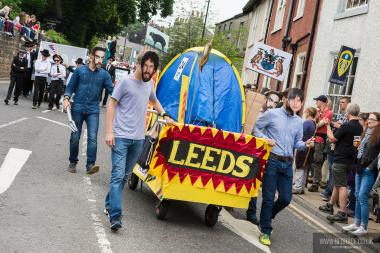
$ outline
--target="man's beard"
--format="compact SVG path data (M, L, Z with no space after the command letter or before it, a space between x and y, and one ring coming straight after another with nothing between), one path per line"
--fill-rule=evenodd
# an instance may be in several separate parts
M102 63L95 63L95 64L97 68L101 68L102 67Z
M154 74L151 74L147 72L143 73L142 74L142 79L145 83L146 82L150 81L153 75ZM149 76L147 79L145 76L147 73Z

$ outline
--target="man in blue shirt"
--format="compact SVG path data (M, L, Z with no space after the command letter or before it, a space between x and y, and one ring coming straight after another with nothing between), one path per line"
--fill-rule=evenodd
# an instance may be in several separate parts
M261 234L259 239L261 243L268 246L271 244L270 239L270 235L272 231L271 221L283 209L290 204L292 196L292 169L294 149L302 150L307 147L311 147L314 143L313 137L305 142L302 141L303 135L303 124L302 120L296 113L301 110L304 98L303 91L297 88L292 88L289 91L283 107L270 110L267 111L258 118L253 131L256 137L266 138L269 144L273 147L270 155L268 159L266 169L264 173L262 187L262 206L260 216L260 220ZM274 202L276 190L279 192L278 199Z
M99 166L95 165L97 149L97 139L99 123L99 104L101 91L105 88L109 94L112 94L113 86L111 78L108 72L101 68L105 55L105 48L96 47L91 50L89 64L76 69L73 74L66 88L64 96L64 111L71 107L72 114L72 117L77 127L78 131L71 133L70 142L70 151L68 171L72 173L76 173L76 165L78 161L79 144L83 122L86 121L88 135L87 150L87 161L86 166L87 174L93 174L99 171ZM73 105L70 105L70 98L74 92L75 94Z

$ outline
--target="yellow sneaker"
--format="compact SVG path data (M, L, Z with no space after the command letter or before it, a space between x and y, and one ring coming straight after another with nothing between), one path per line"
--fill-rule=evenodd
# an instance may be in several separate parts
M264 245L269 246L271 245L270 236L267 234L261 233L259 237L260 244L261 242Z

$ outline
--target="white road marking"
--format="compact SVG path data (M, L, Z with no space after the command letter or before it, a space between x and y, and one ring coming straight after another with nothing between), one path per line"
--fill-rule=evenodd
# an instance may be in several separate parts
M220 213L219 220L223 226L224 226L236 234L263 251L269 253L271 252L269 248L259 242L259 238L260 232L257 226L247 221L239 219L234 218L231 214L224 209L222 209Z
M15 124L28 119L28 118L23 117L23 118L18 119L14 121L13 121L0 125L0 128L2 128Z
M46 118L37 116L36 118L37 118L51 122L56 124L64 126L70 128L68 125L60 122L56 121Z
M32 151L26 150L21 149L11 148L7 154L4 161L1 166L0 169L0 194L1 194L7 190L11 185L20 170L28 159Z
M91 179L88 177L83 177L88 201L90 204L90 212L97 239L99 247L102 253L112 253L111 245L108 239L101 219L99 218L98 213L96 206L95 196L92 190L91 184L92 186Z
M81 154L82 156L86 156L87 148L87 141L88 137L87 134L87 129L84 129L83 132L83 136L82 145Z
M46 113L52 111L50 110L45 110L40 113Z

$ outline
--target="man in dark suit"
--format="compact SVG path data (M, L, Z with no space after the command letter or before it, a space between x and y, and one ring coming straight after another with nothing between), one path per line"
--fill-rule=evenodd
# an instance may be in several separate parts
M34 65L35 60L37 59L38 53L33 42L26 42L24 46L28 49L27 50L25 58L27 59L27 67L25 71L25 77L23 87L22 86L23 92L23 96L25 97L32 93L33 86L32 73Z
M13 59L11 67L10 78L10 83L6 99L4 101L6 105L8 105L13 91L14 89L14 104L18 106L18 98L22 90L24 79L25 73L27 66L27 60L25 57L26 51L21 49L18 53Z
M114 57L108 57L107 62L107 64L103 64L102 68L106 70L107 70L111 77L113 83L114 85L115 79L115 68L112 64L114 61L115 60ZM109 95L107 90L105 88L104 90L104 97L102 103L103 108L105 108L107 103L107 100ZM103 91L102 92L103 94Z

